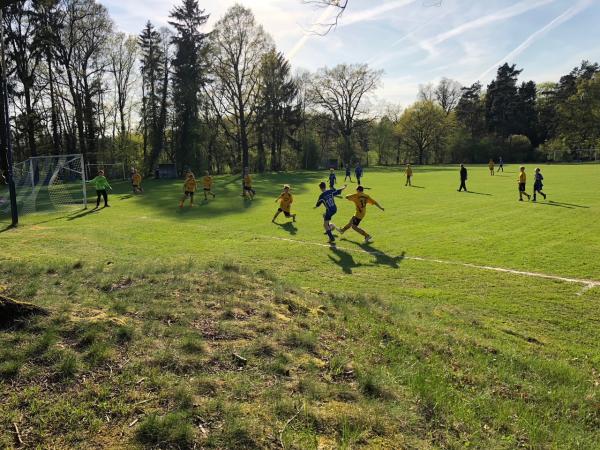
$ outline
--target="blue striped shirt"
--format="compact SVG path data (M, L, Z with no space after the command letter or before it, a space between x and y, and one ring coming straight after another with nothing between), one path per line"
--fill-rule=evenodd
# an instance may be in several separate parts
M335 210L336 208L334 197L340 195L342 191L334 189L330 189L325 191L320 195L316 205L318 208L321 204L325 205L327 210Z

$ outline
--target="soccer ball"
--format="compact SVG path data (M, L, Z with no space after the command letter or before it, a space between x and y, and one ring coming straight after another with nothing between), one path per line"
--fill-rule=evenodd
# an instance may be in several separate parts
M338 228L337 227L334 223L330 222L329 225L329 226L330 231L334 231Z

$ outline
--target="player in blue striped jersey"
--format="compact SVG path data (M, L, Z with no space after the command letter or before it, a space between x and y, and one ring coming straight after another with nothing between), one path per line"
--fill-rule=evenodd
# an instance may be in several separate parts
M335 202L335 196L339 196L347 186L345 185L340 189L331 189L327 190L327 186L325 182L321 182L319 186L322 192L316 204L315 209L321 205L324 205L326 210L323 216L324 220L324 226L325 232L329 238L329 242L331 243L335 242L335 238L331 232L336 228L334 224L329 224L334 214L338 211Z

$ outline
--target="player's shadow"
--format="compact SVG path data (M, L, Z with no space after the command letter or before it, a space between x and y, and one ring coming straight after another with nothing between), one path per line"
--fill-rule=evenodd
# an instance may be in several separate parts
M92 209L85 210L81 212L69 215L65 220L70 221L82 218L94 213L96 213L100 211L100 209L96 208Z
M409 185L411 186L407 186L409 187L421 189L425 189L425 187L424 186L414 185Z
M573 204L562 202L558 202L550 200L548 203L548 204L552 204L558 206L566 206L576 208L583 208L588 209L591 207L589 206L588 206Z
M278 226L292 235L296 235L298 230L294 223L295 222L288 222L284 223L274 223Z
M126 194L119 197L120 200L124 200L129 199L133 197L133 194Z
M467 193L472 194L488 196L492 196L492 194L479 192L473 191L466 191Z
M548 206L559 207L567 209L575 209L574 207L565 205L566 204L560 204L552 202L535 202L536 204Z
M364 251L369 254L375 258L374 265L385 265L390 267L394 269L398 269L400 263L404 260L405 252L404 250L399 256L391 256L369 244L361 243L354 243L357 245Z
M356 262L353 257L350 253L339 248L333 243L330 248L337 258L330 255L328 255L329 259L337 265L341 267L344 273L349 274L353 274L352 270L359 267L364 266L364 264Z

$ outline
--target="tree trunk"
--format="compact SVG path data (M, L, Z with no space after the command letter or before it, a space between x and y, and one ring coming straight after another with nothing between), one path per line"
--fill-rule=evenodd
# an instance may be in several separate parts
M61 152L62 145L58 129L58 122L56 101L54 91L54 79L52 66L52 62L50 52L46 52L46 59L48 67L49 86L50 92L51 120L52 135L53 143L55 154L60 154Z
M35 139L35 132L34 113L31 102L31 91L30 87L29 82L25 82L23 85L25 100L26 113L27 119L26 118L27 139L31 158L37 156L37 149Z

